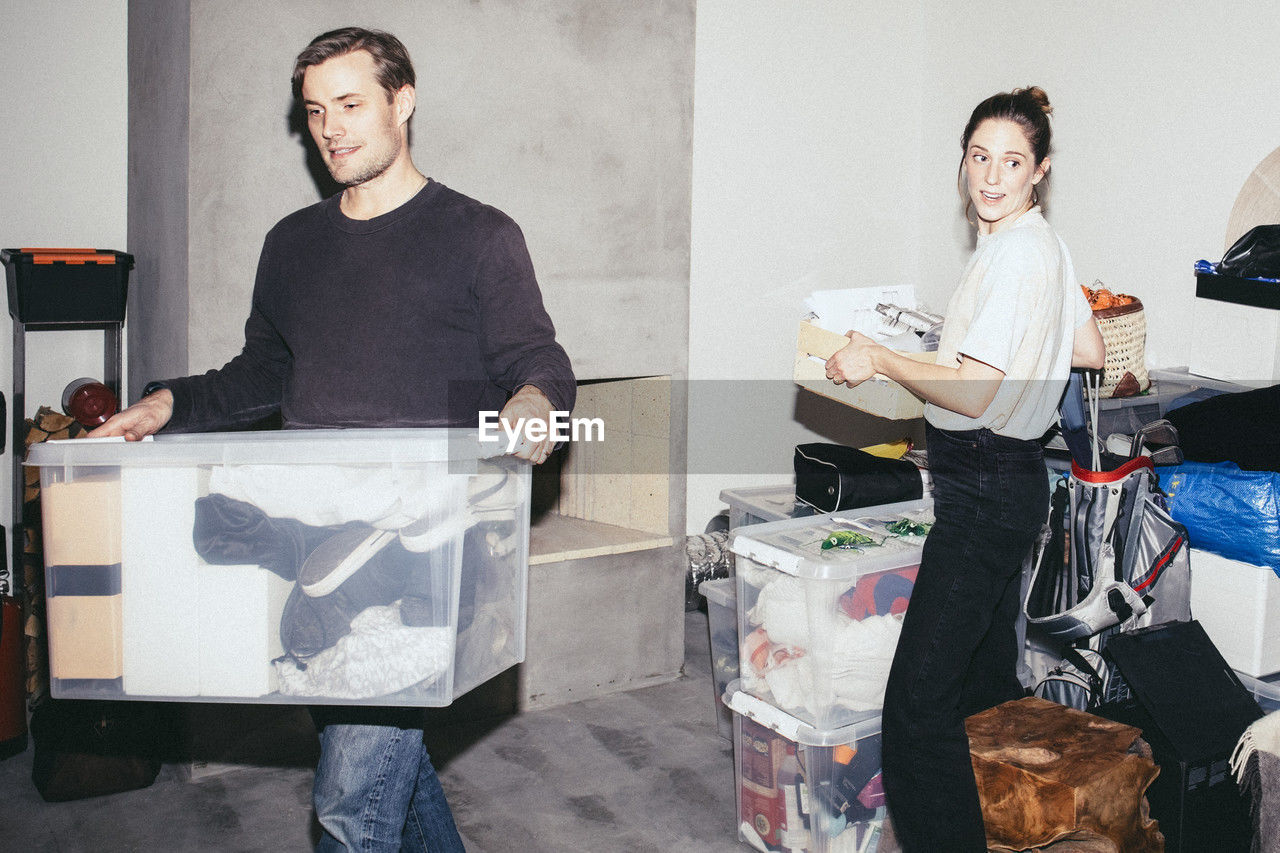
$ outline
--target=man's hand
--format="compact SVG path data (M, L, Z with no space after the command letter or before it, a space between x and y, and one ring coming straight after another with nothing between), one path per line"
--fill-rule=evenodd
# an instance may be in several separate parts
M547 459L555 443L550 434L550 417L553 410L551 402L541 390L531 385L525 385L518 390L503 408L499 416L501 422L505 423L504 429L515 430L523 417L524 424L520 431L520 439L516 449L512 451L514 456L539 464ZM535 442L528 438L527 425L534 420L542 422L546 437L540 441Z
M137 441L158 431L166 425L172 416L173 408L173 394L167 389L160 389L113 416L88 434L89 438L122 436L128 441Z
M830 357L826 362L826 377L837 384L845 384L852 387L870 378L878 372L873 364L873 353L882 347L867 337L855 331L850 331L845 334L850 338L850 343Z

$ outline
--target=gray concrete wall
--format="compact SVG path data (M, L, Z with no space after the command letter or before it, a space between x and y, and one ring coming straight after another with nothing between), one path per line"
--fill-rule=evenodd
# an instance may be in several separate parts
M131 247L155 257L142 262L147 282L130 314L140 325L133 338L135 372L150 375L201 371L220 365L240 350L261 239L275 220L333 191L314 169L306 138L296 130L289 80L293 59L314 35L337 26L354 24L393 31L408 45L418 73L418 107L410 131L415 161L428 176L509 212L524 229L550 312L581 378L684 373L686 364L691 164L694 0L660 0L603 4L589 0L432 0L370 0L353 15L349 2L260 2L256 0L195 0L178 4L131 0L131 114ZM189 69L189 110L180 110L182 68ZM169 275L187 251L187 282ZM188 4L190 39L179 31ZM181 194L189 200L185 212L171 208ZM189 128L180 128L172 115L189 116ZM186 129L188 148L177 144Z
M131 280L127 312L131 345L127 374L131 398L136 400L147 381L185 373L188 362L188 143L189 129L188 0L130 0L128 8L129 76L128 115L128 246L137 263Z

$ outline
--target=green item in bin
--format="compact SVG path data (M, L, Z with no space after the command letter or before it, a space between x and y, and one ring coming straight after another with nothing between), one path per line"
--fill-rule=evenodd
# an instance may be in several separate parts
M821 546L822 550L828 550L835 548L846 550L855 549L861 546L877 544L874 539L864 534L848 530L840 530L832 533L824 539Z
M905 518L901 518L886 525L886 529L893 534L903 536L917 536L922 537L927 536L932 526L928 523L915 522Z

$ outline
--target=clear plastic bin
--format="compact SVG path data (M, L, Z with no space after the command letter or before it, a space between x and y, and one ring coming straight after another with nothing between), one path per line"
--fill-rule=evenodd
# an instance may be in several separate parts
M723 699L734 713L736 796L739 839L762 851L802 851L809 853L876 850L886 813L881 777L880 740L881 723L879 711L864 714L860 719L834 729L818 730L739 690L737 684L731 684Z
M1280 710L1280 673L1275 673L1262 678L1256 678L1238 670L1234 671L1244 687L1252 693L1264 714L1270 714Z
M756 525L736 531L730 544L735 556L739 626L741 689L821 729L835 728L882 704L884 687L905 610L913 588L925 537L932 524L932 499L925 499ZM823 547L834 535L835 545Z
M720 494L720 500L729 506L729 529L787 519L814 515L818 512L812 507L797 500L793 483L782 485L723 490Z
M739 677L739 659L738 628L736 608L736 581L734 577L704 581L699 586L699 590L706 599L710 640L710 653L713 682L713 700L716 708L718 729L721 736L731 743L733 738L732 715L722 700L728 685Z
M80 439L34 444L26 464L40 467L52 695L56 698L168 699L186 701L440 706L524 659L530 486L529 465L509 457L484 459L474 431L398 430L296 431L167 436L131 443L118 439Z
M1230 381L1199 376L1189 372L1187 367L1149 369L1149 375L1155 387L1159 389L1159 396L1161 416L1167 414L1173 404L1190 395L1189 400L1202 399L1217 393L1236 393L1250 390L1250 386Z

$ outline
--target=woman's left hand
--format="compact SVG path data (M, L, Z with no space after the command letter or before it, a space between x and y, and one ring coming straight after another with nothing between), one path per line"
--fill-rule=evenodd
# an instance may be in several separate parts
M882 347L864 335L854 331L845 333L851 342L826 360L826 376L837 384L845 384L852 387L870 378L877 372L873 364L873 353Z

